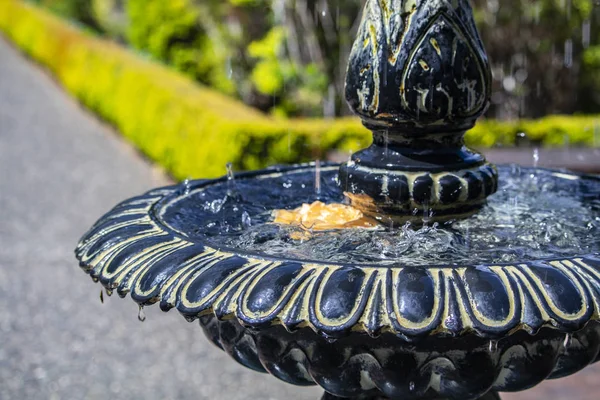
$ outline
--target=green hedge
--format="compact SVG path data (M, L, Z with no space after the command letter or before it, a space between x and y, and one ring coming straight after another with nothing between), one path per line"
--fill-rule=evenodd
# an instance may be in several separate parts
M354 117L334 120L286 119L273 119L226 96L197 84L178 73L143 58L111 42L97 38L34 6L17 0L3 0L0 4L0 30L29 55L48 68L72 95L115 126L147 155L165 167L177 178L192 177L212 177L224 174L226 162L232 162L237 169L254 169L277 163L291 163L326 157L331 150L355 150L370 143L370 134ZM590 146L594 144L594 134L599 128L599 118L592 116L571 117L553 116L541 120L501 123L491 120L482 121L476 128L467 133L467 142L476 147L488 147L499 143L512 145L518 132L526 132L534 140L546 145L563 145L567 139L572 144Z

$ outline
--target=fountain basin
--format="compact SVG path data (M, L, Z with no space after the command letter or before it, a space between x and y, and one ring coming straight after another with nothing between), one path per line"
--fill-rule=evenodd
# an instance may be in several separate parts
M509 262L500 262L480 249L474 252L476 259L455 256L430 264L403 262L402 258L364 262L351 261L337 262L294 252L269 254L269 238L245 249L231 246L252 224L269 227L269 207L282 203L291 209L316 197L341 200L342 190L334 183L338 165L325 165L321 172L326 183L329 170L332 176L319 193L301 187L314 179L314 164L269 169L239 175L234 182L227 179L203 180L157 189L121 203L99 220L80 242L75 252L82 268L107 289L130 297L144 307L158 302L164 311L175 308L189 320L199 319L209 338L241 363L256 370L266 370L281 379L298 385L319 384L332 394L343 397L380 395L392 398L421 399L440 397L474 400L491 390L507 391L524 390L547 378L569 375L597 360L599 350L600 280L600 254L595 224L585 236L576 232L585 251L568 253L573 249L548 247ZM575 194L595 219L600 197L600 178L543 169L519 169L518 174L532 177L531 190L553 190L544 179L549 179L562 189L579 188ZM276 187L273 182L287 183L290 176L299 187ZM500 167L500 174L515 173L510 167Z

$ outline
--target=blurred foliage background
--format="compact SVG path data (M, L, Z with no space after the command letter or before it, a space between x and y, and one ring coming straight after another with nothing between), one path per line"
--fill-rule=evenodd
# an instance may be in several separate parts
M363 0L34 0L34 1L97 32L127 45L186 74L199 82L242 100L247 104L277 116L335 117L349 114L343 98L346 62L362 9ZM499 120L511 120L519 118L537 118L551 114L600 113L600 8L596 0L473 0L476 18L493 66L494 86L493 103L487 115Z

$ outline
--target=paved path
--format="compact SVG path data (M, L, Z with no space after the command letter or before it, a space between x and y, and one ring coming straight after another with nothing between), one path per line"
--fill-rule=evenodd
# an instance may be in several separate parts
M177 312L163 313L155 307L146 309L147 320L142 324L137 318L137 307L130 299L106 298L102 305L99 298L100 287L79 270L72 252L79 237L101 215L120 200L168 182L108 129L91 117L60 91L55 83L0 39L0 400L93 399L175 400L230 399L316 400L320 391L315 388L297 388L286 385L269 376L255 373L239 366L205 339L199 325L187 323Z
M320 391L314 388L297 388L286 385L268 376L251 372L236 364L206 341L197 324L188 324L175 312L164 314L154 307L147 310L147 321L141 324L137 319L137 308L130 299L107 298L100 304L98 287L77 268L72 251L80 235L104 212L120 200L168 181L109 130L83 111L57 88L51 79L28 62L0 39L0 400L85 399L188 400L217 399L272 400L318 400ZM597 399L595 394L574 396L577 386L597 393L600 386L595 376L599 370L589 369L577 378L542 385L540 390L505 398L510 400L527 399L564 400L569 392L572 400Z

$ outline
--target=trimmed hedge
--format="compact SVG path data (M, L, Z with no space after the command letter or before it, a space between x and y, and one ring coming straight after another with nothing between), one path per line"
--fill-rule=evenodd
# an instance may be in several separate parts
M3 0L0 6L0 29L31 57L47 67L73 96L115 126L148 156L162 165L177 178L194 177L214 177L224 174L226 162L232 162L237 169L257 169L271 164L300 162L323 157L332 150L355 150L370 144L370 133L354 118L344 118L333 120L280 120L269 117L226 96L197 84L181 75L113 43L93 36L34 6L17 0ZM507 123L485 120L467 134L467 142L474 147L487 147L497 144L513 144L518 132L526 132L531 139L546 145L563 145L566 141L578 145L593 146L600 120L594 116L569 117L565 116L552 116L541 120Z

